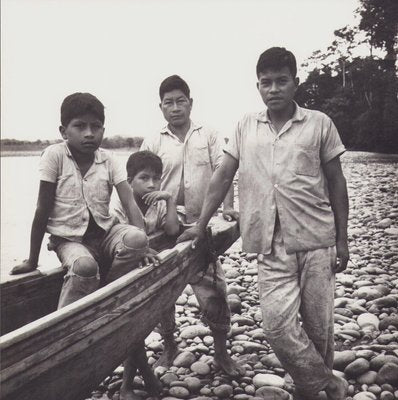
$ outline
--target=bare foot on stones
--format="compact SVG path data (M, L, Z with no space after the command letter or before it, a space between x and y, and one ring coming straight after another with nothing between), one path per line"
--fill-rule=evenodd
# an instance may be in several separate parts
M161 367L170 368L173 364L173 362L178 352L178 348L176 343L174 342L169 344L165 343L164 351L163 352L159 358L154 364L154 368L156 369L156 367L161 366Z
M237 363L232 359L228 353L223 354L221 355L216 353L214 356L214 364L220 368L228 375L232 377L236 377L243 376L245 373L245 368Z
M325 389L325 391L327 395L329 400L345 400L347 396L348 384L344 379L334 376L332 376L332 377Z
M120 391L119 400L142 400L142 398L134 393L133 389L129 387L129 388L121 386Z

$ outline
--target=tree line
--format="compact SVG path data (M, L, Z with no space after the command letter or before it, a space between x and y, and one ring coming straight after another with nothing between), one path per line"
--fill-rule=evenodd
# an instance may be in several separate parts
M398 0L360 0L360 6L356 11L359 22L357 26L346 26L334 32L335 38L326 51L316 50L303 65L309 73L307 79L298 88L296 99L299 104L309 108L322 111L329 115L336 125L344 143L349 149L398 153L398 106L397 95L398 91L397 60ZM370 55L365 57L355 56L356 49L361 46L367 46Z
M53 140L38 140L34 141L11 139L1 139L1 150L6 151L15 151L22 150L20 151L31 150L41 150L47 147L52 144L58 143L62 141L61 139ZM114 136L106 137L103 140L101 146L103 148L113 149L130 148L139 148L143 141L143 137L125 137L118 135Z

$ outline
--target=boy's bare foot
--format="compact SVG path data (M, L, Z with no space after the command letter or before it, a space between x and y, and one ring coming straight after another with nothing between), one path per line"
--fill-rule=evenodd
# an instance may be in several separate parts
M226 374L232 377L244 376L245 372L245 368L236 363L230 356L228 353L219 354L215 353L214 356L214 360L216 365L220 367Z
M173 364L173 362L178 352L178 347L176 343L174 341L169 343L165 341L164 345L165 344L163 352L159 358L154 364L154 368L158 367L159 366L167 368L170 368Z
M133 389L129 387L123 387L123 385L120 389L120 391L119 400L142 400L142 398L134 393Z
M345 400L347 395L348 385L348 384L345 380L341 378L333 375L328 384L324 389L327 395L329 400Z
M151 372L151 373L146 374L143 377L145 384L145 388L148 394L155 397L159 395L162 392L163 388L161 381L156 377L152 371Z

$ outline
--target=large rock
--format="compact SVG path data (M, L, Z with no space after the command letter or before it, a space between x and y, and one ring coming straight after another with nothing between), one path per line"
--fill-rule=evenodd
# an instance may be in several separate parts
M198 361L194 363L193 363L190 368L192 372L194 372L198 374L199 375L206 375L210 373L210 366L204 362Z
M255 396L261 398L265 400L289 400L290 398L290 394L286 391L282 389L277 387L264 386L259 388L255 391Z
M370 286L363 286L359 288L358 288L356 292L356 294L359 298L363 298L367 300L367 301L376 299L382 296L382 294L376 287Z
M391 223L392 225L392 220L389 218L385 218L375 224L376 227L378 228L382 228L384 229L390 227Z
M276 375L270 374L258 374L253 377L253 383L256 388L259 388L263 386L269 386L283 388L285 385L285 380L282 378Z
M185 351L177 355L177 356L174 360L173 365L177 367L185 367L187 368L191 366L191 364L195 362L196 360L196 358L194 354L190 352Z
M349 377L354 378L358 377L363 374L369 370L370 365L369 361L363 358L359 358L347 365L348 366L344 369L344 373Z
M233 393L233 388L229 385L225 384L221 384L223 385L218 386L213 389L213 393L218 397L216 398L227 398L231 397Z
M394 363L388 363L384 365L383 365L378 372L377 377L377 382L380 384L385 383L396 384L398 381L398 365Z
M200 379L193 377L188 376L188 377L185 378L184 381L186 384L191 393L193 393L199 390L202 386Z
M379 320L377 316L373 314L369 313L365 313L358 316L357 323L363 330L367 331L371 331L378 330L379 324Z
M353 400L375 400L377 399L376 395L370 392L364 391L366 392L360 392L355 395L354 394Z
M398 365L398 357L391 355L381 354L371 359L370 364L370 369L377 371L384 365L388 363L393 363L397 365Z
M271 353L262 357L260 360L262 364L268 367L275 368L282 368L282 366L279 360L275 354L276 353Z
M377 374L377 372L375 371L368 371L358 377L357 378L357 382L360 384L365 384L370 385L376 382Z
M355 352L351 350L345 350L343 351L335 351L334 355L334 359L333 368L338 370L343 371L346 366L355 360L356 356L355 357Z
M398 302L396 298L392 296L385 296L377 299L373 302L379 307L397 307Z
M188 398L190 394L189 390L187 388L180 386L175 386L169 389L169 394L172 396L182 399Z
M198 336L199 337L205 336L210 334L211 333L210 329L202 325L192 325L185 328L181 331L180 336L183 339L192 339Z
M396 315L391 315L384 318L380 321L379 328L380 330L384 330L388 328L388 326L396 326L394 327L398 328L398 315L394 314Z

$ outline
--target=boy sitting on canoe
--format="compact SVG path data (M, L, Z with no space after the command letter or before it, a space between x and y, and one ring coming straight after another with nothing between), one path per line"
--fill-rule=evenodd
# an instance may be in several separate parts
M99 148L104 134L104 106L96 97L89 93L75 93L66 97L61 106L61 125L59 129L64 142L52 145L44 150L39 164L40 184L37 205L31 231L30 250L29 258L12 269L11 274L18 274L34 271L37 267L42 242L45 232L50 233L48 249L55 251L62 264L67 270L59 299L58 308L63 307L93 292L99 287L100 277L104 279L105 270L103 265L110 265L106 280L112 280L124 274L141 259L157 262L156 258L149 252L147 236L144 231L144 221L125 176L124 172L107 151ZM109 213L109 204L114 185L128 217L129 224L121 224Z
M175 203L170 193L160 190L160 185L163 165L160 157L149 151L140 151L130 155L126 165L128 178L128 182L133 190L135 201L144 216L145 230L148 235L160 230L164 230L167 235L176 235L179 231L179 225ZM138 368L144 379L147 389L160 391L161 385L159 381L153 376L153 373L147 362L144 342L132 351L124 364L123 382L120 393L120 400L132 400L137 398L133 392L133 381ZM114 211L121 223L128 223L128 219L123 204L119 201L115 201Z

